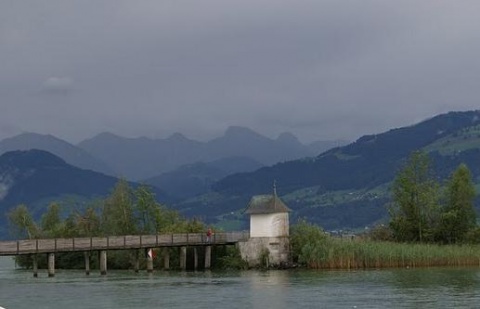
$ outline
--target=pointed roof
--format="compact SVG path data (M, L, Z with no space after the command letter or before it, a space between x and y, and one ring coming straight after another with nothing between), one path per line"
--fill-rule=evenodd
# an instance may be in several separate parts
M250 201L245 211L246 214L259 214L280 213L289 212L291 211L277 195L273 194L274 195L261 195L253 196Z

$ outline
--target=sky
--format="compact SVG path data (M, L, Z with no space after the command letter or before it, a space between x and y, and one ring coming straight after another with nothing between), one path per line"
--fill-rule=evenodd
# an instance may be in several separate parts
M271 0L48 0L2 0L0 4L0 139L24 132L51 134L75 144L105 131L128 137L164 138L178 131L192 139L205 140L222 135L228 126L245 126L273 139L283 132L292 132L303 142L340 139L353 141L363 135L380 133L390 129L410 125L444 112L479 109L480 87L480 0L299 0L293 1Z

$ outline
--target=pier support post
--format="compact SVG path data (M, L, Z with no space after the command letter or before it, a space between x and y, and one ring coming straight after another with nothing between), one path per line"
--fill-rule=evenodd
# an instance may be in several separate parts
M32 257L32 261L33 265L32 264L33 272L33 277L37 278L38 276L38 261L37 256L35 253Z
M140 265L140 261L139 257L140 253L140 250L135 250L135 254L134 269L135 273L139 273Z
M86 251L84 252L85 268L85 274L88 276L90 273L90 252Z
M49 253L48 256L48 277L54 277L55 275L55 254L53 253Z
M194 270L197 270L198 266L198 256L197 247L195 247L193 248L194 254Z
M106 275L107 273L107 251L105 250L101 250L100 253L100 271L101 275Z
M205 249L205 269L210 269L211 267L211 246L206 246Z
M153 271L153 249L149 248L147 248L147 271L148 273L152 273Z
M163 258L164 270L168 270L170 269L169 264L170 266L170 253L168 248L164 248L163 253Z
M180 266L181 270L186 270L186 266L187 252L187 248L186 246L182 246L181 248L180 246Z

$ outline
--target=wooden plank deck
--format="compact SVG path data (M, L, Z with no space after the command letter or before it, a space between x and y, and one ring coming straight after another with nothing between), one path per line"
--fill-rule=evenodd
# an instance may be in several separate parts
M228 233L216 233L211 237L211 241L207 243L207 236L203 233L170 234L113 236L103 237L69 238L40 239L9 241L0 241L0 256L10 256L26 254L48 253L101 250L118 250L147 248L168 247L191 246L221 245L230 244L234 244L240 241L247 241L249 237L249 232L230 232Z

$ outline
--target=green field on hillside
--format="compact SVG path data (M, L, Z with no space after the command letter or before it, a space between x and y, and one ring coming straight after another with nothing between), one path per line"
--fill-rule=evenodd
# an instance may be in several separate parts
M480 126L477 125L460 130L447 136L442 138L427 146L422 149L427 152L431 152L438 151L442 155L450 155L470 149L480 148Z
M318 186L311 187L298 190L281 197L288 204L290 202L296 202L301 201L305 206L312 207L324 207L356 201L363 200L372 200L387 197L389 194L390 183L388 183L369 190L368 189L354 190L345 190L322 192L321 188Z

